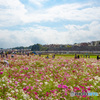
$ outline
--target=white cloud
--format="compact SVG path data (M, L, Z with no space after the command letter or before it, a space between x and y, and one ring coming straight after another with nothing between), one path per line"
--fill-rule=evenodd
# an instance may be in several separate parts
M36 26L28 28L23 29L20 31L14 31L4 30L0 30L0 33L2 33L0 37L0 42L2 47L8 47L23 46L27 46L31 45L35 43L46 44L64 44L83 42L89 42L95 40L99 40L100 32L100 23L98 22L91 22L93 23L82 25L84 26L74 25L66 25L67 31L63 32L59 31L55 29L49 28L51 27ZM86 30L83 28L87 27L87 29Z
M94 21L89 24L86 24L81 26L77 25L66 25L65 27L70 34L72 34L73 39L72 37L73 40L74 36L76 40L81 41L92 41L94 37L94 40L99 40L100 30L99 26L100 28L100 22L96 21Z
M0 25L1 27L8 26L8 27L10 26L22 24L36 22L38 23L41 22L53 21L51 22L62 20L69 20L73 21L71 20L78 21L95 21L100 20L100 7L93 7L92 4L78 4L80 3L68 4L58 5L50 8L44 9L33 9L31 12L26 9L24 4L23 4L18 0L1 0L0 3ZM31 1L40 3L40 4L46 0L31 0Z
M73 20L84 21L99 20L100 16L99 9L100 11L100 7L91 7L90 4L82 4L84 5L78 4L66 4L64 5L56 6L51 8L47 10L48 14L53 20L60 19ZM87 7L88 5L88 9Z
M24 18L25 13L27 13L27 11L22 3L18 0L1 0L0 3L0 26L2 27L6 26L10 26L17 25L22 23L22 19Z
M62 5L54 6L54 7L42 10L38 10L38 11L33 10L33 13L30 13L24 16L23 22L27 23L32 22L42 22L51 21L53 22L61 20L69 20L73 21L71 20L78 21L89 21L100 20L99 17L100 19L100 12L99 14L100 7L91 7L90 4L82 4L84 5L78 4L66 4ZM88 5L88 9L87 7Z
M36 5L41 7L43 2L49 1L47 0L28 0L34 4L36 4Z
M67 31L63 32L53 28L40 26L28 27L26 29L16 30L13 31L5 29L6 30L2 29L0 31L0 45L1 47L5 47L24 46L28 46L35 43L44 43L49 44L56 43L63 44L79 42L86 41L99 40L100 32L100 7L92 6L94 4L81 4L77 3L71 4L67 4L57 5L50 8L42 8L34 9L34 8L29 11L30 10L24 7L26 6L19 1L21 0L0 0L0 27L6 27L19 25L23 25L29 23L35 23L33 22L39 23L52 21L52 22L64 20L77 21L82 21L85 23L86 21L91 24L87 24L81 25L83 26L72 24L74 25L65 25L65 29L66 27ZM48 1L46 0L31 0L29 1L39 6L42 6L44 2Z

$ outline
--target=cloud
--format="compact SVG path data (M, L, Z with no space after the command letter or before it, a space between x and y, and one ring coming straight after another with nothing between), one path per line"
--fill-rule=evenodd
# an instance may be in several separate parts
M42 3L49 1L47 0L29 0L30 2L40 7L42 6Z
M55 22L63 20L78 21L95 21L100 20L100 15L99 10L100 12L100 7L92 6L94 4L82 4L78 3L68 4L57 5L50 8L34 9L34 8L29 11L29 9L26 9L24 4L23 4L18 0L1 0L0 3L0 27L7 27L17 25L21 25L29 23L33 23L36 22L34 23L47 22ZM48 0L32 0L30 1L42 5L41 4L44 2Z
M18 0L1 0L0 3L0 27L8 27L6 26L10 27L8 26L18 25L22 23L23 23L23 19L26 12L27 14L27 10L26 10L24 5Z
M97 40L99 40L100 32L100 7L98 6L96 6L92 3L82 3L84 4L78 3L73 3L67 4L67 3L59 5L52 6L48 8L43 5L44 3L48 1L49 2L48 0L30 0L30 2L38 6L39 7L35 8L31 6L31 10L25 6L28 5L29 7L29 5L24 3L24 4L19 0L1 0L0 3L0 46L5 48L19 46L27 46L31 45L35 43L46 44L65 44L79 42ZM66 21L67 25L61 26L61 29L65 29L63 31L59 31L59 27L58 27L55 25L61 22L62 22L65 21L64 23L64 25ZM41 23L45 23L48 24L49 22L53 24L51 27L49 23L49 27L45 26L41 26L44 25ZM16 27L16 25L21 25L20 30L16 28L16 30L14 29L15 30L10 29ZM27 28L24 28L24 24L25 26L26 24ZM81 25L80 24L81 22L85 24ZM70 22L72 22L75 24L70 24ZM78 22L78 26L77 24L73 22ZM67 23L68 20L69 24L68 26ZM30 27L27 25L31 25L31 27ZM91 24L86 24L86 23L90 23Z
M67 20L71 20L82 21L86 21L99 20L100 14L99 12L100 8L100 7L91 7L90 4L63 4L65 5L61 5L53 7L47 10L48 14L53 20L59 19L62 20L60 19Z
M91 22L90 24L86 24L81 26L77 25L65 25L65 27L70 34L73 40L74 37L74 41L80 42L83 41L85 42L86 41L99 40L100 28L99 30L100 24L100 22L96 21Z
M40 22L45 22L43 21L48 22L48 21L55 22L61 20L68 20L73 21L71 20L76 21L87 21L100 20L99 17L100 19L100 12L99 14L100 7L91 7L92 4L81 4L76 3L72 4L68 4L58 5L47 9L41 10L36 11L38 12L33 11L33 13L29 13L28 18L24 20L23 18L23 21L28 22L35 22L39 23Z
M62 20L78 21L89 21L100 20L99 17L100 19L100 12L99 14L100 7L91 7L90 4L82 4L84 5L78 4L62 4L64 5L60 5L49 8L48 9L38 10L34 11L33 9L33 13L28 13L28 14L24 16L23 21L23 22L27 23L34 22L40 23L41 22L49 22L47 21L56 22Z
M4 30L0 30L0 34L1 32L2 34L0 37L0 43L1 47L5 47L5 48L9 47L22 46L27 46L32 45L36 43L45 44L70 44L84 42L89 42L95 40L99 40L100 32L100 22L96 21L93 21L93 22L89 24L85 24L81 26L77 25L65 25L65 27L67 30L63 32L57 30L49 27L41 26L37 26L39 25L35 26L26 28L21 29L23 30L18 31L14 30L16 31ZM86 28L88 29L85 29Z

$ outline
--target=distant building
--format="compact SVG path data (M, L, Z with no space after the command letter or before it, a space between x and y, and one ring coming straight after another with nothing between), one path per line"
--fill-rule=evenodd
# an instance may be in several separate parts
M100 46L100 41L92 41L91 44L91 46Z
M74 46L80 46L80 43L74 43Z
M88 46L90 44L86 43L80 43L80 46Z

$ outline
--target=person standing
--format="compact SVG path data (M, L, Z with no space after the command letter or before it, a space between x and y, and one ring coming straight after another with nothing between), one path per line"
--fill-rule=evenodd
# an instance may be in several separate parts
M5 52L6 58L8 58L7 52Z
M55 58L55 54L51 57L54 59Z
M99 55L97 55L97 60L99 60Z
M3 51L1 51L1 58L3 58Z

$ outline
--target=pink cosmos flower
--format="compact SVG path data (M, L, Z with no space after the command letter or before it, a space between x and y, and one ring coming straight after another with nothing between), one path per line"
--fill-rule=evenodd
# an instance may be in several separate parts
M49 96L50 93L46 92L46 96Z
M3 71L1 71L0 74L3 74Z
M20 71L21 74L23 71Z
M35 98L38 99L38 95L35 95Z
M64 79L66 80L65 76Z
M16 80L15 82L16 86L18 83Z
M86 92L88 91L85 89L81 91L83 92L81 93Z
M73 70L72 73L73 71L73 73L77 71Z
M44 83L40 82L40 86L41 85Z
M26 91L28 89L24 87L23 90Z
M67 93L64 94L67 95Z
M78 87L74 87L74 91L77 92L75 91L80 90Z
M26 92L29 94L30 94L30 92Z
M31 72L36 73L34 71Z
M62 88L62 85L60 84L59 83L58 88Z
M70 77L69 73L68 75L67 73L67 77Z
M59 83L58 88L65 88L63 89L69 88L65 85L60 84Z
M37 92L36 92L33 94L37 95Z
M89 88L91 87L87 88L88 91L92 90Z
M27 68L24 69L28 70L28 66Z
M29 86L26 86L27 89L29 89Z
M82 86L79 86L83 89L86 89Z
M32 91L34 89L32 85L31 87L30 87Z
M63 85L62 88L69 88L65 85Z
M84 95L81 97L86 97L86 95Z

